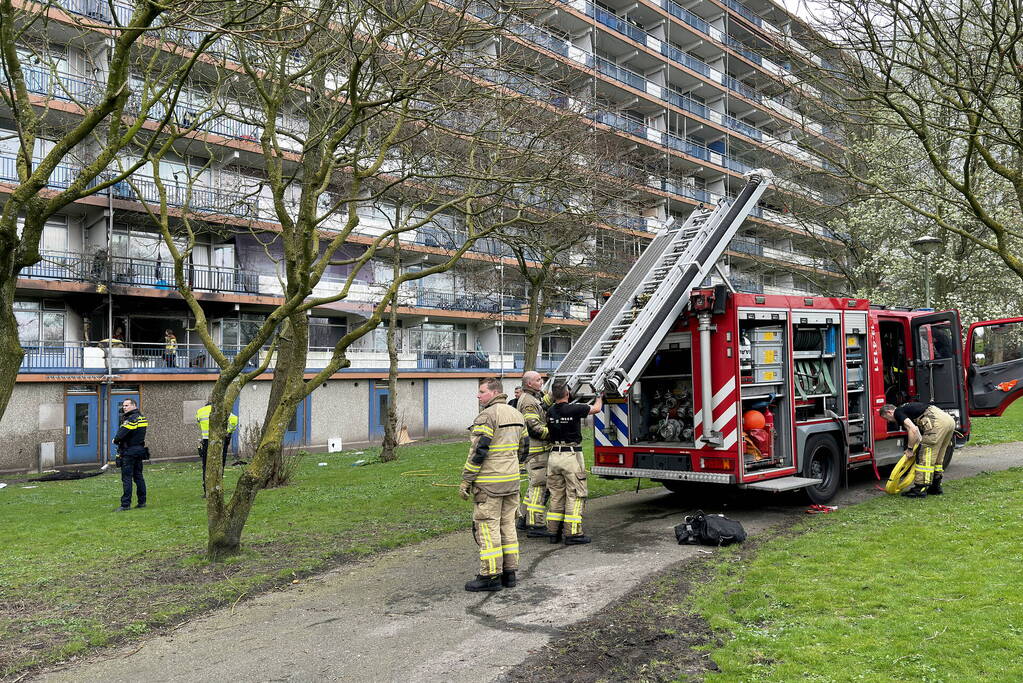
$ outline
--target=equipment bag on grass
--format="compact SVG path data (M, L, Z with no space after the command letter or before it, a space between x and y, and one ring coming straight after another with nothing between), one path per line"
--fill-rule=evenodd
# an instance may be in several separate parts
M748 536L740 523L718 514L707 515L701 511L697 511L694 515L687 516L682 524L677 525L674 529L678 544L700 544L718 546L725 546L735 543L742 543Z

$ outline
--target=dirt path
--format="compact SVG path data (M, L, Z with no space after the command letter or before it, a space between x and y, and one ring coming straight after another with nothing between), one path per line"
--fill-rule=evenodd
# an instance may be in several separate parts
M571 680L553 669L557 647L569 635L586 640L587 631L569 628L589 618L595 629L611 628L614 621L604 618L629 591L658 590L656 585L641 584L645 579L688 562L696 577L706 548L676 545L671 528L695 505L657 488L595 500L587 507L586 522L595 543L578 547L551 546L542 539L523 539L519 587L492 594L470 594L461 585L474 573L476 545L466 533L454 534L383 554L364 563L329 572L288 589L274 592L211 614L143 642L104 652L76 665L42 674L36 681L299 681L322 680L369 681L483 681L528 673L531 680ZM745 496L724 505L698 501L706 511L722 511L742 522L754 540L802 516L806 506L791 499ZM946 480L1023 465L1023 443L960 450ZM879 494L871 477L856 476L834 503L847 506ZM674 630L684 633L675 647L696 644L699 624L686 622ZM693 660L693 673L713 665ZM594 680L581 670L572 680ZM954 499L955 483L947 487L947 500Z

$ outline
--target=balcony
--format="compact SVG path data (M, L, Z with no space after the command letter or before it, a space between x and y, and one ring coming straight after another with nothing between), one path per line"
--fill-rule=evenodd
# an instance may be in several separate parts
M87 106L97 102L103 91L103 84L93 80L53 70L43 67L26 64L22 66L26 87L29 92L51 98L75 103Z
M115 284L171 290L176 289L172 263L151 259L114 256L109 263L102 254L87 254L65 251L42 251L42 261L22 270L20 277L44 280L61 280L85 282L106 282L108 265L112 266L113 271L109 280ZM200 291L245 293L254 294L259 293L259 275L236 268L193 264L186 264L185 275L192 289Z
M58 164L51 175L47 185L50 189L66 189L77 176L79 171L77 168L63 164ZM0 181L15 183L21 183L17 171L17 158L10 155L0 155Z
M255 218L258 214L258 208L254 200L250 200L236 192L225 192L215 188L194 184L190 187L187 183L165 180L163 183L168 205L194 211L246 218ZM123 181L116 183L113 187L113 193L116 198L155 204L160 204L160 195L156 182L139 178L131 182Z
M106 372L108 367L113 372L203 374L217 371L218 367L202 344L178 344L174 351L168 352L163 343L129 342L110 345L98 342L57 341L22 345L25 353L20 369L22 373L54 372L73 373L87 373ZM399 354L399 369L406 370L467 371L490 370L521 370L524 366L524 354L498 351L451 351L435 349L400 349ZM351 363L351 370L386 370L390 364L386 350L370 348L356 343L346 354ZM323 369L331 357L333 349L326 347L310 347L307 358L307 369L313 371ZM538 356L537 367L541 370L555 369L566 354L543 353ZM220 348L231 360L238 351L238 347L225 346ZM261 351L248 365L254 367L265 359L266 351ZM272 370L275 359L271 358L267 367Z

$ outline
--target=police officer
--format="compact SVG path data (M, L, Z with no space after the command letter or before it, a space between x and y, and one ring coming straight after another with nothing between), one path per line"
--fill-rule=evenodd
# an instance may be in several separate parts
M546 481L549 451L547 419L542 388L543 379L537 371L528 371L522 376L523 390L516 407L522 414L530 439L529 457L526 462L528 477L528 486L520 511L518 528L526 530L528 537L545 537L550 535L545 524L544 508L547 490Z
M521 413L509 406L500 379L492 377L480 380L477 397L482 409L470 428L471 443L467 460L463 468L460 496L467 501L472 496L474 535L479 547L480 570L476 578L464 584L467 591L498 591L505 587L515 587L519 555L515 523L515 517L519 502L519 468L529 455L529 439Z
M930 495L941 495L943 491L942 486L944 456L951 446L956 424L954 418L939 407L918 402L909 402L897 407L891 404L884 405L880 410L880 417L889 422L894 422L907 432L906 447L906 454L911 454L916 447L916 460L914 486L901 494L907 497L920 498Z
M149 453L145 445L145 438L148 425L147 419L139 412L138 407L132 399L124 399L121 404L123 419L113 441L118 448L118 464L121 470L122 487L123 491L118 511L128 511L131 506L133 481L137 492L137 508L146 508L147 491L143 473L143 461L149 458Z
M592 539L582 533L582 516L585 500L588 495L587 477L582 450L581 420L602 410L602 397L598 397L592 406L569 402L569 392L565 384L556 384L552 391L554 403L547 411L547 424L552 447L549 456L546 483L550 496L547 511L547 525L551 543L561 542L563 534L565 545L589 544Z
M206 498L206 465L209 442L210 420L213 405L208 401L205 405L199 408L196 413L196 420L201 432L201 441L198 449L202 465L203 497ZM229 417L227 431L223 442L222 459L222 471L226 464L226 460L232 434L238 426L239 418L232 412Z

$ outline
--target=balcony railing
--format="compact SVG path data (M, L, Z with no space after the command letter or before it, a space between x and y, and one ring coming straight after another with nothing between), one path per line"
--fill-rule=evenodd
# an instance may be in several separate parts
M190 287L194 290L259 294L259 278L258 274L240 269L206 265L190 264L184 267L185 276ZM113 269L112 280L115 284L123 284L171 290L176 288L173 264L151 259L127 257L113 257L112 262Z
M191 210L240 217L254 217L259 214L255 203L236 193L225 192L215 188L191 184L191 188L187 182L163 181L168 205L176 207L186 207ZM159 191L155 182L139 178L131 181L122 181L113 186L114 197L154 204L161 202Z
M78 175L78 169L68 165L58 164L55 168L49 179L47 186L52 189L66 189L70 184ZM17 162L16 157L8 155L0 155L0 181L19 183L20 181L17 171Z
M108 265L113 269L110 279L112 283L171 290L176 288L173 265L169 262L152 259L115 256L109 262L103 254L84 254L66 251L42 251L42 261L21 270L20 277L37 279L106 282ZM259 294L259 274L240 269L196 264L186 264L184 270L188 284L195 290Z
M39 66L23 65L22 70L27 88L30 92L52 98L88 105L95 103L101 94L103 87L99 82Z
M27 343L22 344L25 354L20 368L20 372L105 372L108 367L114 372L167 373L208 373L219 368L202 344L178 344L171 350L162 343L133 342L120 343L69 341ZM479 351L402 348L399 352L399 369L448 371L508 370L523 369L525 354L497 351ZM346 354L355 370L375 369L385 370L389 363L386 350L352 347ZM311 347L307 356L307 370L319 370L326 366L334 349L327 347ZM537 368L546 371L555 368L565 354L539 354ZM240 347L227 345L220 348L231 361ZM265 350L254 356L247 364L250 368L265 359ZM271 370L274 366L274 358L267 364Z

